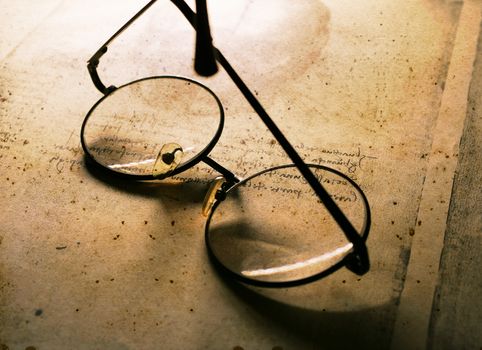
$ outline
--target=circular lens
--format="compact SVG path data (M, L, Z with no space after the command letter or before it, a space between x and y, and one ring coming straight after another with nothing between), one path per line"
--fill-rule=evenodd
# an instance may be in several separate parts
M206 232L207 245L213 257L227 269L245 280L253 280L259 282L285 283L306 279L322 273L339 263L353 250L353 245L348 239L294 165L288 165L267 170L243 181L228 191L226 199L217 203L207 223ZM367 200L361 190L352 180L335 170L317 165L309 165L312 171L361 236L365 239L369 228L369 212Z
M101 99L89 112L82 127L82 144L86 153L97 163L113 171L129 175L150 176L159 168L169 170L169 174L177 173L195 164L200 160L200 156L208 153L219 138L222 129L224 117L221 103L211 90L199 83L185 78L165 76L142 79L120 87ZM167 163L159 167L159 159L167 159ZM159 154L163 150L171 150L169 154ZM162 178L162 174L157 170L157 176ZM174 159L177 163L173 164Z

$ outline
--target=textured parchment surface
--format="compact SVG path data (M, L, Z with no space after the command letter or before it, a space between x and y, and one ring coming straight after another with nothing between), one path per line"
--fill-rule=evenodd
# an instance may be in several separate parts
M204 218L200 213L207 180L215 177L200 165L182 175L189 181L174 189L161 183L136 183L110 178L87 166L79 140L80 127L88 110L102 96L91 83L85 62L144 2L76 0L2 3L0 39L0 349L274 349L389 348L396 328L399 306L417 230L418 211L430 160L436 127L463 3L419 0L400 2L371 0L360 2L302 0L208 1L214 40L306 161L331 166L350 175L363 188L371 204L373 225L368 240L372 270L361 278L344 269L309 285L287 289L252 288L221 278L208 259L204 243ZM220 96L226 116L224 132L210 156L242 177L271 166L290 162L223 71L206 80L192 72L193 31L169 1L160 1L109 48L98 69L106 84L120 85L145 76L168 74L187 76L202 81ZM445 254L437 303L452 310L457 301L448 284L454 279L447 264L463 256ZM437 336L450 319L435 317L430 334ZM451 246L457 245L457 223L452 216L448 240ZM465 148L477 145L478 134L467 132ZM455 149L442 155L456 164L460 153ZM480 311L471 310L470 325L480 324ZM417 295L428 305L432 305L433 291ZM471 123L475 123L481 107L474 102ZM457 188L460 197L465 181L459 177ZM480 189L480 178L474 178L474 191ZM466 287L480 292L480 282ZM433 214L445 222L444 211ZM429 268L438 267L438 256ZM476 85L473 96L481 99Z

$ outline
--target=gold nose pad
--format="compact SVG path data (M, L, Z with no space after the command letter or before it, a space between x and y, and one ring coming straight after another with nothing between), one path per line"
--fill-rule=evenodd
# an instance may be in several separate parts
M213 206L216 200L216 196L218 191L221 190L222 186L226 181L226 180L223 176L219 176L214 179L210 186L208 191L205 196L203 204L202 213L206 218L210 213Z
M156 159L153 169L153 176L158 179L162 179L168 177L171 172L179 165L183 156L183 149L179 144L175 143L168 143L163 145Z

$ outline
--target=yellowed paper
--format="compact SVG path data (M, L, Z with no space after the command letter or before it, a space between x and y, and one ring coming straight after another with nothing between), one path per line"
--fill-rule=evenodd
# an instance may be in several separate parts
M37 349L260 349L387 348L394 345L392 336L409 337L398 316L408 270L430 271L439 264L437 255L428 266L411 266L410 256L420 231L419 212L428 174L433 174L433 140L450 125L438 125L455 44L464 4L457 2L328 1L248 0L208 1L214 41L306 162L333 167L357 182L369 199L373 224L367 242L372 269L360 277L343 268L320 280L304 286L279 289L251 287L221 277L208 258L204 238L205 217L201 213L203 200L210 182L219 174L202 163L166 181L135 182L106 175L88 165L80 144L80 128L87 113L102 96L91 82L85 62L145 2L72 1L53 6L46 1L44 13L49 13L21 40L3 33L0 97L0 192L2 196L0 239L0 347L12 349L33 347ZM220 98L225 118L223 133L209 156L241 178L271 167L291 162L222 69L213 78L200 78L193 72L194 32L172 3L160 0L144 16L110 45L97 70L106 85L121 86L137 79L160 75L184 76L202 82ZM285 196L289 214L298 209L296 191ZM441 155L453 165L457 162L458 152L456 148ZM203 125L185 124L186 131L199 136ZM433 295L430 291L414 295L431 306ZM478 34L466 36L473 49ZM9 23L23 23L20 15ZM411 320L410 307L404 317Z

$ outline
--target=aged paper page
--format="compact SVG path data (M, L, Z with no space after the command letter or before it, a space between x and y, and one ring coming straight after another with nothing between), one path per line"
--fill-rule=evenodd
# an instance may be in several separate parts
M480 329L482 304L479 296L482 286L481 257L480 252L482 228L481 186L482 182L482 154L480 145L482 126L481 112L482 102L482 37L479 33L477 52L468 100L467 117L464 124L464 130L459 149L460 160L457 166L445 237L443 252L441 259L437 289L434 299L430 325L429 344L433 349L468 348L477 348L482 342Z
M367 195L372 210L372 227L367 242L372 269L360 277L343 268L319 281L293 288L273 289L252 287L221 277L208 258L204 238L205 217L200 213L208 182L217 175L203 163L179 175L174 182L132 182L107 175L88 165L80 144L80 129L86 113L102 95L94 88L86 68L86 60L145 3L137 0L121 5L114 1L75 0L61 3L47 2L30 30L22 38L3 36L0 95L0 156L2 208L0 212L0 344L6 349L239 349L271 349L390 348L395 335L403 338L409 332L400 325L400 303L419 229L419 214L440 112L463 7L461 2L321 1L209 1L213 39L306 162L333 167L356 181ZM201 78L193 72L194 31L169 1L159 1L109 48L98 69L105 84L118 86L143 77L171 74L197 79L213 90L222 102L225 115L224 131L209 156L242 178L272 166L291 162L222 69L212 78ZM287 193L285 201L295 210L300 207L295 193ZM432 305L433 290L417 294L425 305ZM454 149L441 155L455 166L459 150ZM190 127L192 134L199 134L202 126ZM415 343L425 345L426 331ZM415 270L430 271L427 266L415 266ZM440 251L431 267L438 267ZM428 331L429 310L423 327ZM410 307L404 317L411 321Z
M473 69L477 48L477 40L480 30L481 7L479 2L466 1L464 5L460 17L444 90L434 133L424 187L420 203L414 242L412 244L410 263L398 313L396 330L392 342L394 348L403 349L407 347L424 348L428 343L443 342L447 348L457 348L480 342L480 336L470 331L472 322L454 328L466 334L463 342L448 343L445 341L426 338L430 319L443 316L436 304L423 296L433 295L437 283L446 286L443 280L444 269L438 270L442 252L450 255L450 245L443 248L446 235L447 214L451 203L452 188L458 157L452 158L446 156L451 153L459 155L459 145L464 128L464 123L473 106L470 100L469 90L470 84L477 84L476 74ZM467 236L476 235L477 228ZM405 334L412 334L414 339L407 338ZM466 182L467 187L471 188L471 181ZM473 210L469 205L464 210ZM473 172L477 168L475 162ZM470 224L477 223L473 219Z

